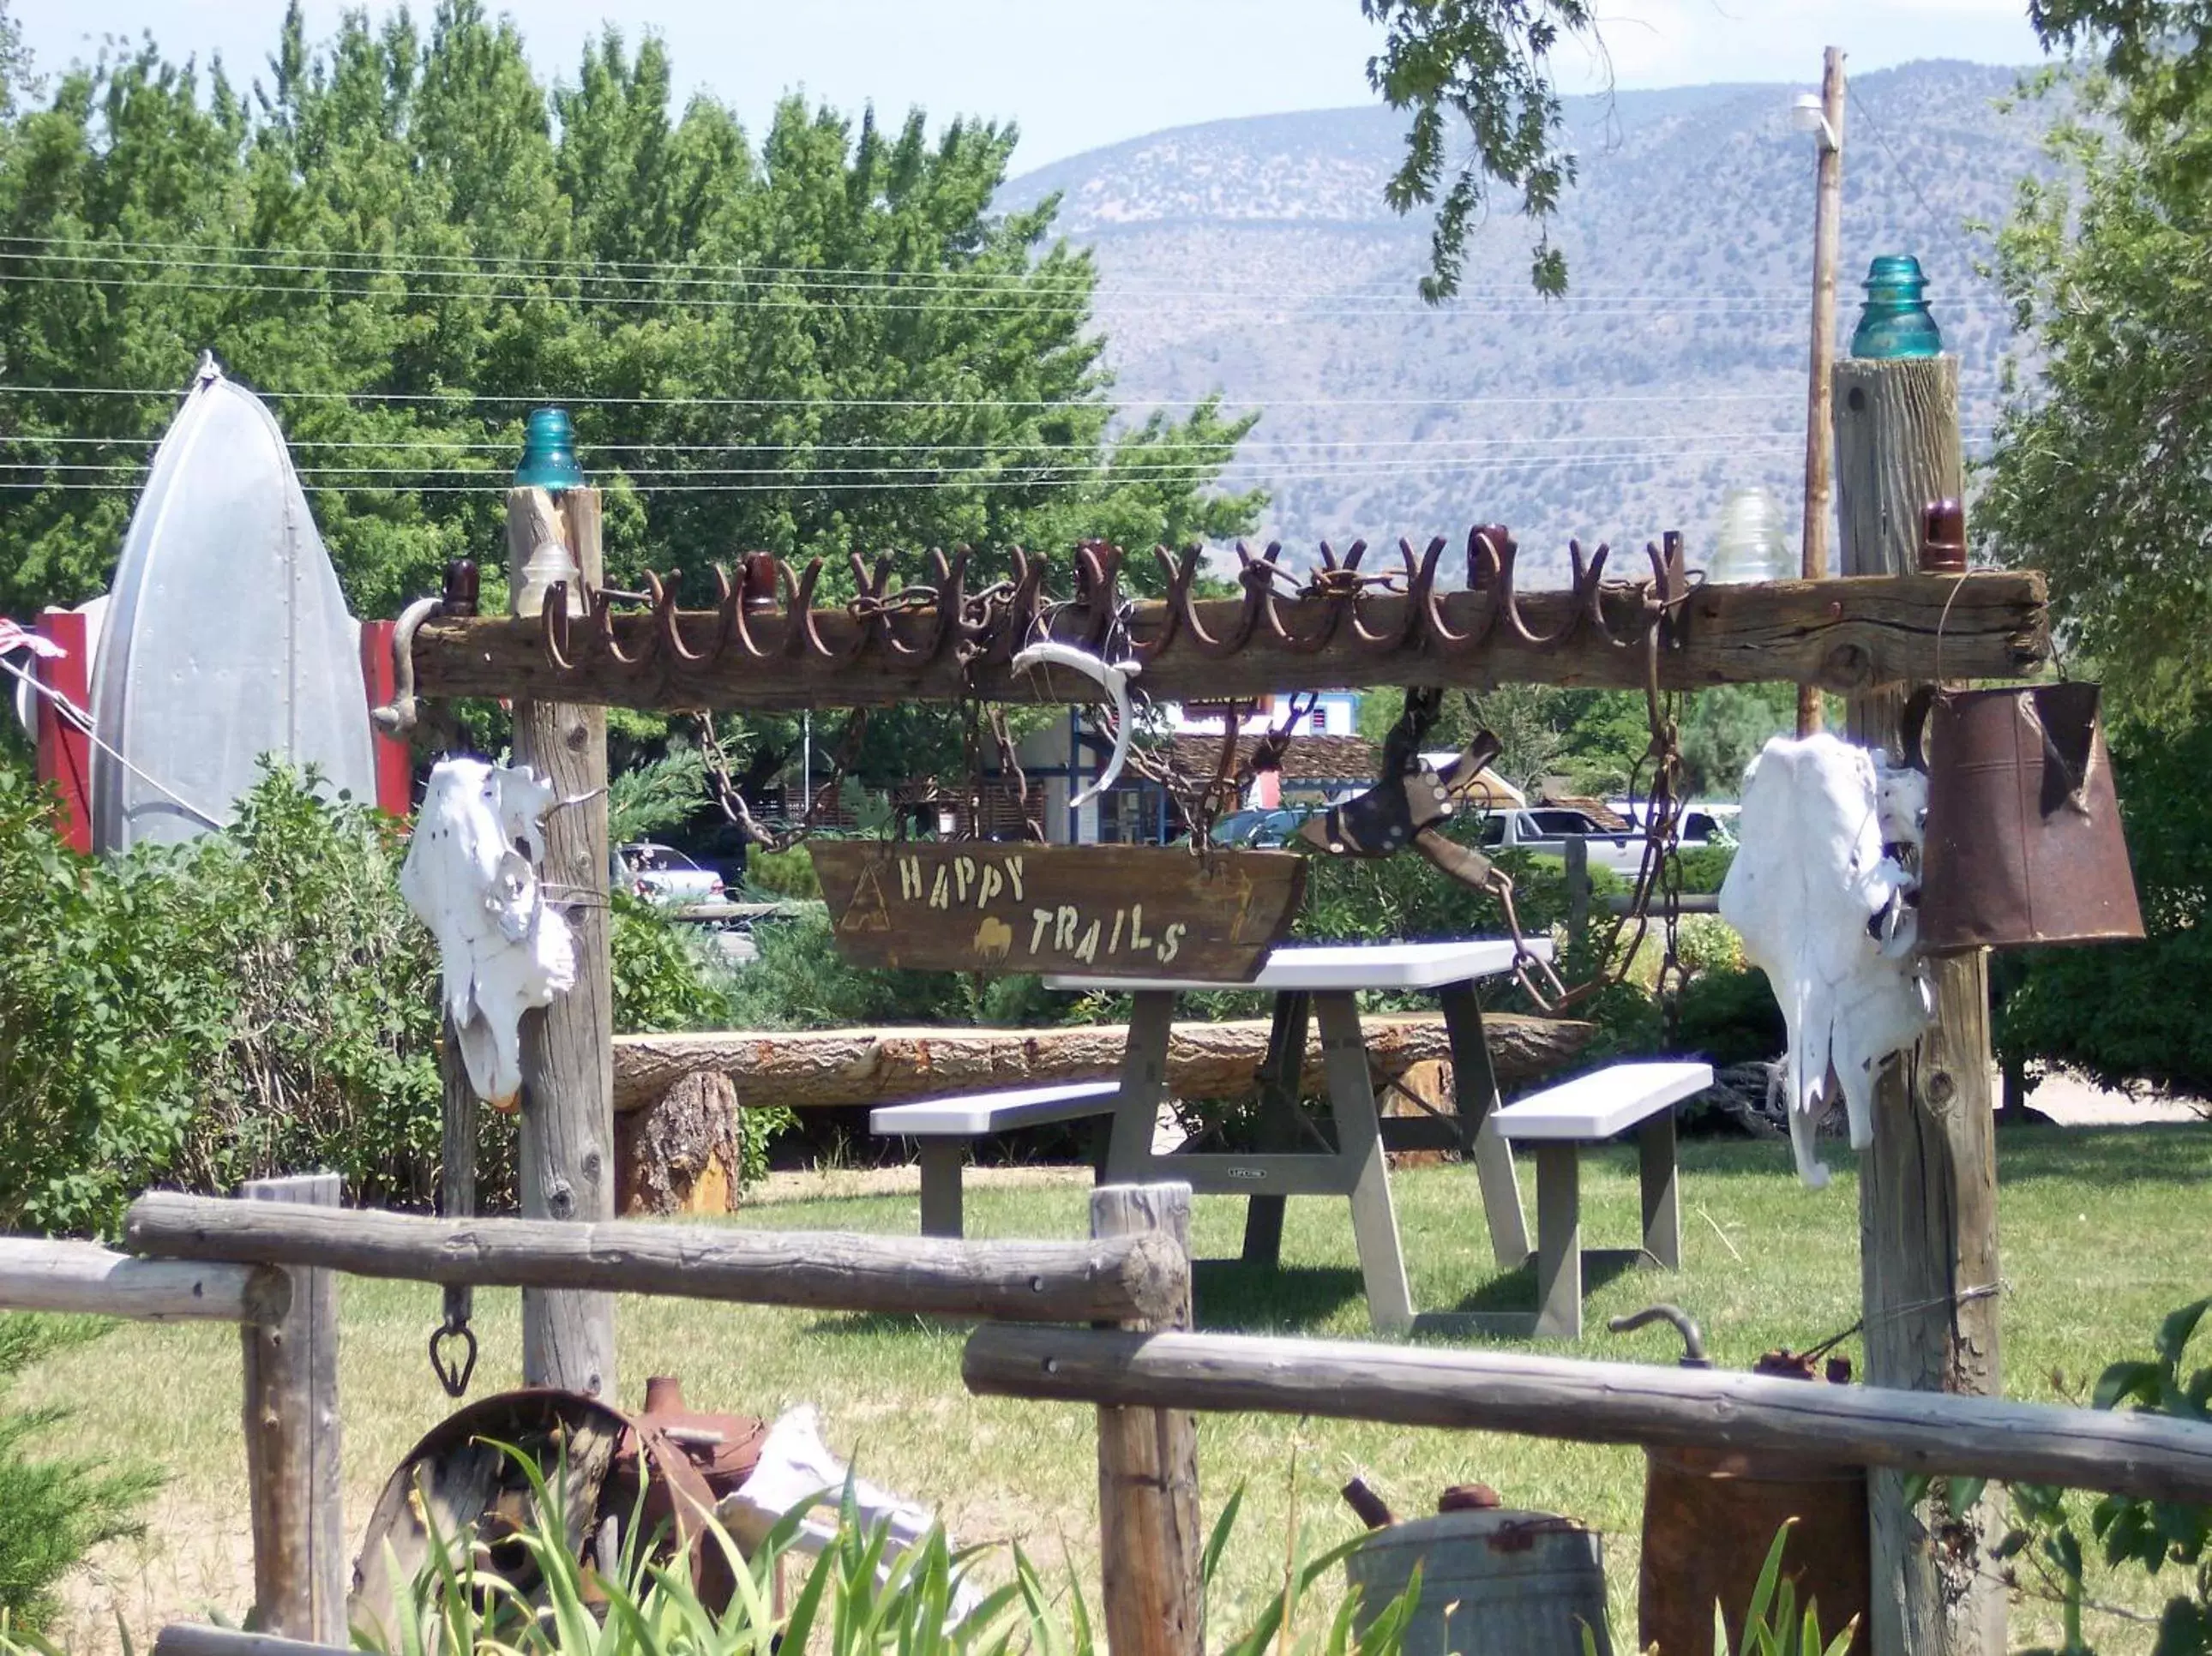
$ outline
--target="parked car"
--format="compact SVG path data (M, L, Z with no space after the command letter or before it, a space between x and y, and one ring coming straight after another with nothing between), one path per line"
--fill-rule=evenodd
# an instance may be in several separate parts
M1568 839L1579 836L1586 841L1589 864L1632 876L1641 865L1644 842L1641 834L1612 833L1582 810L1568 807L1539 805L1491 811L1485 818L1479 841L1486 850L1518 849L1545 856L1564 857Z
M1735 830L1741 807L1733 803L1710 803L1692 800L1683 807L1678 824L1678 845L1685 851L1718 846L1732 849L1738 844ZM1640 801L1608 800L1608 807L1632 822L1642 823L1644 807Z
M1275 848L1289 843L1314 810L1297 808L1254 809L1238 810L1217 821L1211 837L1214 845L1247 848Z
M1540 855L1565 857L1566 840L1579 835L1585 840L1589 864L1630 878L1640 872L1646 842L1640 827L1626 833L1609 829L1581 810L1569 807L1538 805L1491 812L1485 821L1480 840L1485 849L1518 848ZM1732 847L1736 844L1732 827L1737 807L1693 804L1684 810L1678 827L1677 846L1685 852L1717 845ZM1611 806L1632 822L1639 821L1641 812L1623 801Z
M702 868L685 853L666 846L651 842L633 842L615 848L611 853L610 883L656 906L681 907L724 901L726 891L721 876Z

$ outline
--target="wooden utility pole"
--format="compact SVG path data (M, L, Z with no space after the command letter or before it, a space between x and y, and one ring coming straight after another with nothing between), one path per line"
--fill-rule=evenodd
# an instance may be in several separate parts
M575 946L575 985L545 1010L526 1013L522 1022L520 1197L522 1216L592 1222L612 1219L615 1211L611 989L609 931L606 720L603 707L518 699L513 707L515 758L550 781L556 802L546 822L543 889L568 917ZM616 1392L613 1301L604 1293L524 1290L523 1374L526 1385L566 1387L613 1400ZM549 545L565 548L583 583L597 585L603 577L599 491L577 486L555 495L536 486L512 489L507 504L511 591L518 605L544 600L523 576L534 552ZM582 610L576 579L567 587L572 614Z
M1814 273L1802 558L1802 578L1819 580L1827 574L1826 536L1831 500L1832 397L1843 161L1842 146L1846 101L1845 52L1832 45L1825 51L1820 125L1814 130L1818 149ZM1822 728L1821 690L1813 685L1799 686L1797 729L1801 737Z
M1873 1386L1988 1396L1999 1394L1996 1165L1986 950L1930 955L1936 1020L1912 1052L1882 1077L1876 1096L1873 1147L1860 1158L1865 1380ZM1929 500L1960 497L1962 483L1955 356L1845 362L1835 370L1834 403L1844 574L1895 575L1916 569L1922 510ZM1900 1473L1869 1473L1872 1551L1870 1630L1874 1656L2001 1656L2006 1647L2006 1590L1987 1550L2003 1531L2001 1506L1991 1494L1964 1513L1951 1513L1942 1485L1917 1509L1906 1504ZM1896 754L1905 684L1850 698L1850 739Z

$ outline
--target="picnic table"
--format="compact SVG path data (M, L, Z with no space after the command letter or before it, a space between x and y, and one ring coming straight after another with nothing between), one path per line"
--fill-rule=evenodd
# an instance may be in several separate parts
M1182 1181L1198 1193L1240 1195L1249 1199L1244 1259L1272 1265L1279 1258L1285 1200L1294 1194L1346 1197L1371 1319L1378 1331L1405 1331L1416 1321L1386 1169L1385 1149L1454 1149L1474 1164L1492 1248L1501 1268L1518 1269L1531 1255L1510 1148L1493 1119L1499 1096L1474 986L1513 970L1516 953L1510 939L1475 939L1439 942L1293 945L1276 949L1251 983L1057 975L1045 979L1050 989L1132 993L1134 1002L1119 1083L1113 1095L1104 1176L1114 1182ZM1158 1112L1166 1097L1170 1033L1182 994L1228 988L1272 993L1275 998L1261 1150L1154 1154ZM1361 991L1432 991L1441 1004L1453 1059L1453 1109L1385 1117L1379 1113L1355 998ZM1318 1019L1333 1143L1300 1110L1297 1087L1311 1019ZM1529 950L1548 959L1549 943L1535 941Z

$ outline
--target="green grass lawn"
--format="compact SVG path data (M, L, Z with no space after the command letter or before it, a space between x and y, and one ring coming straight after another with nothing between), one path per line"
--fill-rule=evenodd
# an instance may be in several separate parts
M1009 1539L1096 1577L1096 1494L1091 1419L1083 1409L969 1398L957 1379L963 1329L915 1321L638 1299L621 1307L622 1397L634 1404L647 1374L679 1374L694 1405L771 1415L799 1401L820 1404L831 1443L872 1477L936 1505L963 1541ZM2050 1400L2081 1393L2106 1361L2144 1349L2164 1312L2212 1289L2212 1125L2086 1130L2025 1127L2000 1137L2002 1370L2009 1396ZM139 1644L163 1618L244 1611L250 1598L236 1333L218 1328L125 1326L98 1343L52 1357L26 1380L25 1398L75 1410L55 1441L150 1458L171 1473L148 1539L112 1547L73 1592L76 1644L110 1641L118 1611ZM1643 1462L1637 1450L1312 1420L1231 1416L1202 1421L1200 1466L1207 1516L1240 1483L1248 1500L1212 1619L1221 1635L1277 1586L1292 1513L1321 1546L1353 1528L1334 1491L1356 1472L1407 1515L1427 1511L1447 1484L1492 1483L1512 1506L1569 1513L1603 1529L1616 1626L1632 1629ZM1685 1268L1680 1277L1634 1270L1592 1284L1580 1354L1671 1364L1678 1344L1663 1326L1619 1339L1604 1332L1605 1318L1662 1297L1680 1302L1702 1321L1717 1362L1740 1369L1771 1346L1807 1347L1850 1324L1858 1313L1857 1198L1847 1151L1826 1192L1798 1186L1784 1145L1696 1142L1681 1149ZM1320 1198L1291 1204L1281 1272L1255 1274L1229 1262L1242 1238L1242 1203L1201 1198L1196 1207L1199 1323L1207 1328L1365 1338L1368 1327L1344 1203ZM434 1288L349 1280L343 1284L342 1399L349 1522L358 1529L386 1473L447 1407L423 1356L440 1299ZM1532 1282L1494 1276L1471 1168L1403 1171L1392 1180L1417 1303L1425 1309L1531 1303ZM971 1235L1075 1236L1085 1228L1086 1189L1077 1174L1062 1182L970 1191ZM911 1184L895 1195L780 1201L749 1210L744 1225L913 1233L918 1203ZM1584 1240L1594 1247L1634 1242L1638 1224L1633 1152L1593 1155L1584 1172ZM478 1393L518 1380L518 1295L480 1293ZM2107 1615L2091 1629L2100 1653L2148 1649L2148 1629ZM2056 1623L2033 1602L2015 1607L2014 1644L2048 1636ZM2144 1608L2151 1595L2140 1583L2099 1582L2100 1592Z

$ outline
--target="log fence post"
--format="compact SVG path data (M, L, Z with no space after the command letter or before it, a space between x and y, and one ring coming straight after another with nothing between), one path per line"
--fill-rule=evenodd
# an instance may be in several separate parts
M1861 1158L1860 1192L1865 1377L1870 1386L1987 1396L2000 1395L1995 1143L1986 950L1929 955L1936 1018L1912 1052L1879 1078L1872 1146ZM1835 367L1834 402L1844 575L1906 575L1916 570L1923 509L1929 500L1962 496L1956 357L1846 361ZM1988 1550L2004 1531L2001 1495L1990 1489L1968 1513L1949 1513L1940 1490L1916 1512L1897 1471L1869 1473L1872 1656L1991 1656L2006 1649L2007 1591ZM1853 741L1896 755L1907 684L1893 684L1850 699L1849 732Z
M1188 1410L1102 1405L1097 1411L1103 1593L1108 1647L1122 1656L1198 1656L1203 1648L1204 1623L1195 1416ZM1192 1319L1188 1259L1191 1191L1187 1185L1106 1185L1091 1193L1091 1234L1097 1240L1156 1230L1175 1239L1185 1265L1180 1306L1171 1318L1124 1321L1117 1325L1128 1330L1189 1329Z
M328 1644L346 1642L345 1608L348 1578L337 1396L338 1326L335 1273L323 1269L293 1268L289 1308L277 1321L243 1326L244 1416L254 1565L255 1625L264 1632ZM342 1180L334 1172L249 1180L240 1192L247 1201L339 1206Z
M568 919L576 949L574 986L543 1011L526 1013L522 1024L519 1195L522 1216L592 1222L613 1218L616 1196L605 709L551 701L518 699L514 703L514 756L551 782L556 803L547 818L542 885ZM526 1385L560 1386L612 1400L617 1394L614 1305L610 1296L592 1293L526 1289L523 1297L523 1374ZM534 553L550 542L566 549L584 586L597 587L604 579L598 491L574 486L556 495L538 487L517 487L507 500L511 591L516 603L544 598L523 577ZM566 596L573 614L582 607L578 582L571 580Z

